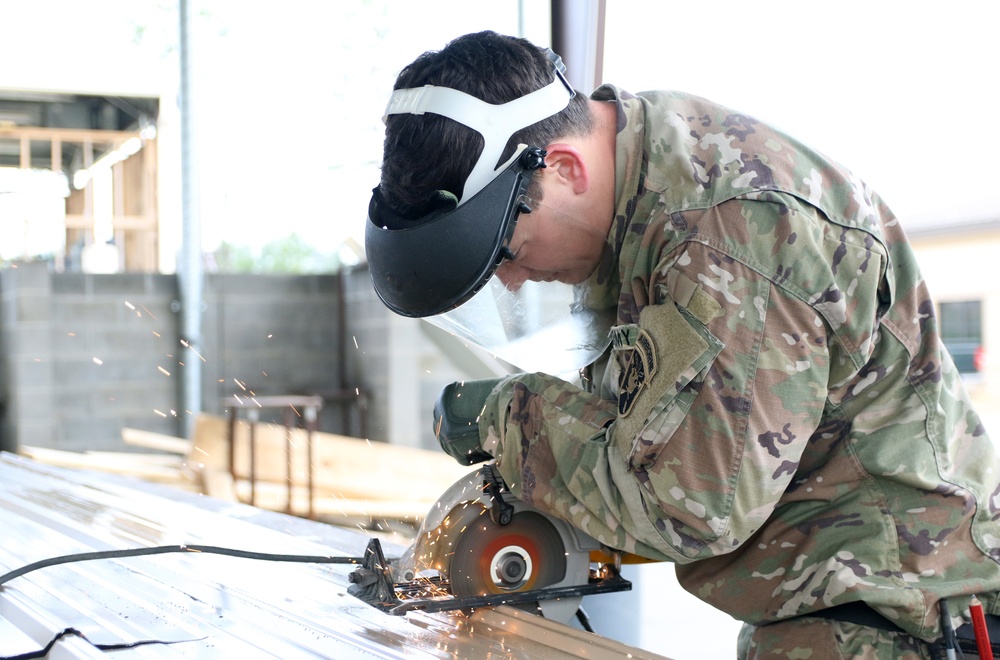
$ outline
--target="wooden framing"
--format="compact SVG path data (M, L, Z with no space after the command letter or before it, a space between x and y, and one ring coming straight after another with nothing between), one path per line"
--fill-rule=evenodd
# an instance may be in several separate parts
M15 126L0 126L0 140L16 141L20 145L19 168L26 169L44 165L32 162L32 143L46 143L50 144L50 168L54 171L64 171L71 183L71 193L66 203L65 225L67 250L76 243L91 244L94 240L95 221L93 180L88 181L81 191L72 187L73 172L64 170L62 161L67 145L78 145L82 155L81 169L90 168L96 161L95 152L110 152L134 138L144 140L140 150L112 166L112 224L115 241L120 251L120 267L126 272L155 272L159 271L158 256L159 224L157 208L157 152L155 139L143 139L140 131L123 131ZM61 270L64 255L57 255L57 270Z

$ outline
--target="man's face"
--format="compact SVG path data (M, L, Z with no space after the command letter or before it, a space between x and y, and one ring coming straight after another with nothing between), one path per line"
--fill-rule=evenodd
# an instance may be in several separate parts
M563 206L552 206L547 197L545 202L529 202L533 209L531 214L522 214L519 218L509 247L515 256L514 260L505 260L496 271L496 275L508 290L517 291L525 281L557 281L569 284L577 284L587 279L597 266L606 237L588 229L584 223L572 215L572 209L562 210Z

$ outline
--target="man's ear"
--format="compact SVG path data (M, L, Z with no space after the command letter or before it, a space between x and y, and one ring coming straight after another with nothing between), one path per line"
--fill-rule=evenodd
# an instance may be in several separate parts
M561 183L569 185L574 194L581 194L587 191L590 186L589 172L586 161L582 153L574 146L564 143L552 143L546 148L547 154L545 159L546 165L546 172L549 176L553 176Z

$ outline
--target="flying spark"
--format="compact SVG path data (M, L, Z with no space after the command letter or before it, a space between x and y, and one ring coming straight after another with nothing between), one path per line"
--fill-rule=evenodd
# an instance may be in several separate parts
M190 343L183 339L180 340L181 345L190 350L200 359L204 362L208 361L190 345Z

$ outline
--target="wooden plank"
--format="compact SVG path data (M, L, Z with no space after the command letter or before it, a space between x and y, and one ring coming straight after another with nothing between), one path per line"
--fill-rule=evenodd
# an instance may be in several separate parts
M27 136L22 136L20 140L20 168L27 169L31 167L31 154L30 145L31 139Z
M112 459L106 455L96 455L23 445L18 449L20 454L41 462L60 467L95 470L109 473L127 475L155 482L172 483L178 485L192 483L178 467L151 464L136 460Z
M317 497L330 496L351 499L434 502L451 484L475 468L460 465L445 453L377 442L316 431L314 435L314 478ZM281 426L258 422L256 429L257 464L256 479L261 482L286 483L287 460L285 456L285 441L290 432ZM197 418L194 442L190 460L216 469L228 469L228 422L224 417L202 414ZM290 435L292 446L291 477L293 485L305 485L309 479L306 457L306 431L292 428ZM245 420L237 420L234 474L237 480L250 479L249 425Z
M458 464L443 453L364 440L322 432L313 433L314 462L312 512L322 519L340 521L393 520L418 523L437 499L450 485L473 469ZM56 466L104 471L192 489L228 501L249 501L250 426L245 420L236 420L235 480L229 471L228 420L221 416L202 414L197 417L193 440L125 427L121 432L125 444L154 450L158 453L118 452L72 452L27 446L21 448L21 454ZM306 515L310 510L306 431L265 423L256 424L257 472L254 487L257 507ZM288 460L286 438L291 441L291 508L289 504Z
M200 466L196 471L196 475L200 477L200 481L202 488L202 492L209 496L231 502L235 502L239 501L237 497L236 489L232 478L228 471Z
M327 496L314 498L313 505L315 515L322 518L344 521L363 521L387 519L417 523L425 517L433 502L409 500L380 500L374 499ZM287 492L284 485L266 482L257 482L255 491L258 507L276 511L285 511L287 507ZM299 487L293 490L291 512L303 516L309 509L306 488ZM236 482L235 491L244 502L249 496L249 483L245 481Z
M87 450L84 455L109 464L119 464L128 465L132 464L169 466L178 469L182 468L186 461L186 457L173 454L133 452L124 452Z
M186 456L191 453L193 446L192 441L177 437L164 434L125 427L121 429L122 440L128 445Z
M143 230L151 232L157 230L157 223L155 214L148 214L144 215L125 215L113 217L113 224L116 229L132 230L139 231ZM65 217L65 225L67 229L75 229L92 230L94 226L95 222L93 217L81 214L71 214L67 213Z
M114 221L120 217L124 217L125 213L125 179L123 162L119 161L114 164L111 169L112 185L112 194L113 198L112 205L112 221L116 228L122 228Z
M51 164L50 169L55 172L63 172L62 163L62 142L60 138L57 137L51 140L50 148L51 158Z
M83 212L86 217L94 217L94 185L93 178L90 177L83 189L84 197L84 205ZM88 169L94 164L94 144L92 140L88 138L84 140L82 147L83 161L83 169ZM88 246L92 241L92 235L87 242Z
M16 139L27 138L33 141L50 141L57 138L64 142L79 143L89 140L99 144L120 144L133 137L141 137L141 131L127 131L92 129L82 129L43 127L15 126L0 127L0 138L9 138Z

